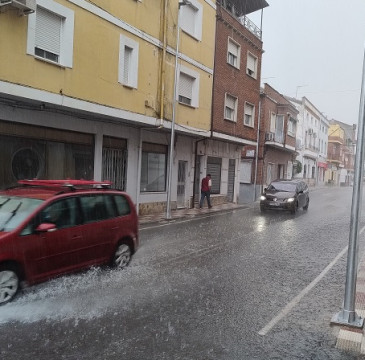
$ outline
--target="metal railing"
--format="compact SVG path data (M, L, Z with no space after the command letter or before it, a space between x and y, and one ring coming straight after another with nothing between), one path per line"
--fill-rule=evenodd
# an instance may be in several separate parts
M239 18L238 18L241 24L243 25L252 33L257 37L260 39L262 38L262 33L261 29L254 24L248 17L244 16L243 16Z

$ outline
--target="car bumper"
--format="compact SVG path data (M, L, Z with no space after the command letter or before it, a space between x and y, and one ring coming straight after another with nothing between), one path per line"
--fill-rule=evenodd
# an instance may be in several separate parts
M286 210L291 211L295 208L294 207L295 202L289 202L271 201L261 201L260 203L260 207L265 209L269 209Z

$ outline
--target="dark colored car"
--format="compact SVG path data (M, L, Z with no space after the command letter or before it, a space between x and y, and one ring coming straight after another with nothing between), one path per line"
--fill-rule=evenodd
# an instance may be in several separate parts
M0 304L8 302L16 295L21 281L29 285L47 280L56 276L77 271L94 265L109 264L123 269L129 262L133 253L137 250L139 244L138 235L138 218L134 204L128 195L122 191L112 190L104 183L89 181L67 180L51 181L32 180L19 182L23 185L0 191Z
M275 209L288 210L295 214L298 209L302 208L307 211L309 204L309 190L307 184L302 180L296 179L288 180L282 179L273 181L267 188L265 188L260 200L260 210L264 211L267 209Z

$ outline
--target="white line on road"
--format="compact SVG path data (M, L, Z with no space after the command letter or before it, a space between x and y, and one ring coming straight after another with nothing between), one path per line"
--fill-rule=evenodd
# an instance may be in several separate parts
M265 336L271 329L291 311L308 292L319 282L336 263L346 252L349 246L346 246L334 259L320 274L315 280L314 280L305 288L291 301L280 311L278 315L271 320L268 324L259 331L259 335ZM360 230L360 234L363 230L364 232L365 227Z

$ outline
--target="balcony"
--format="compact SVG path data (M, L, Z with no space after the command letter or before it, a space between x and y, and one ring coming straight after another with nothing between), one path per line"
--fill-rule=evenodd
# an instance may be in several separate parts
M284 142L284 136L282 132L266 132L265 135L265 142L271 142L279 144L283 144Z
M241 0L218 0L217 4L219 4L225 9L234 17L249 31L260 40L262 39L262 33L261 29L252 22L246 15L254 12L260 10L270 5L264 0L245 0L244 2Z
M262 37L262 33L261 29L254 24L248 17L244 16L243 16L238 19L242 25L258 38L261 39Z

